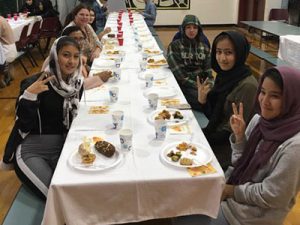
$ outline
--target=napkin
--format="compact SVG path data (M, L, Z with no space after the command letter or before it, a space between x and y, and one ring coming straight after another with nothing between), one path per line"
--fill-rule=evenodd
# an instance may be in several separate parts
M192 177L199 176L207 174L212 174L217 172L217 171L209 162L207 165L199 166L200 167L187 168L188 173L189 173Z

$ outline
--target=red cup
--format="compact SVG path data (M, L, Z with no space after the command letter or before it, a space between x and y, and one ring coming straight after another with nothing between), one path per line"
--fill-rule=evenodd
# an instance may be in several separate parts
M10 19L11 19L11 14L7 14L7 18Z
M122 38L118 38L118 40L119 46L123 46L124 39Z
M13 15L15 16L13 17L16 22L18 18L18 16L17 15Z
M122 26L117 26L118 31L119 33L122 29Z
M121 26L122 28L122 22L118 22L118 26Z
M118 33L117 36L118 40L120 38L123 38L123 33Z

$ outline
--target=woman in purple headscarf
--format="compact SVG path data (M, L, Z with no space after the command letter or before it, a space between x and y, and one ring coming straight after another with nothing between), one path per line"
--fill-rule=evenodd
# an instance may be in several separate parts
M226 173L227 181L223 193L220 211L217 219L212 219L205 216L194 216L182 217L174 220L174 224L205 224L229 224L233 225L244 224L256 224L281 225L287 214L294 204L296 196L300 189L300 103L299 99L300 85L300 71L289 67L283 66L269 69L263 75L259 85L257 96L256 105L258 109L258 114L254 116L246 129L243 117L243 104L237 105L233 104L233 114L230 120L233 133L230 137L231 146L233 151L232 158L234 168L230 167Z

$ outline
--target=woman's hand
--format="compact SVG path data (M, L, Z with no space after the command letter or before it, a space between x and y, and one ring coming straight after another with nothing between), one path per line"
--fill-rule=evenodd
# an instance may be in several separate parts
M235 136L235 142L238 143L242 141L244 137L245 134L246 124L243 117L243 103L240 103L239 106L239 110L237 107L235 103L232 103L233 114L230 119L230 122L231 128Z
M93 75L95 76L96 75L100 77L103 82L106 82L111 76L112 78L112 72L110 71L102 71L104 72L100 72Z
M212 86L209 82L209 81L207 77L203 83L201 83L199 78L197 75L197 79L198 95L198 100L201 104L205 104L207 100L207 95L212 88Z
M94 59L99 57L101 50L99 47L96 47L96 48L92 54L91 57L91 61L95 60Z
M222 193L221 200L222 201L226 200L228 198L233 198L234 194L234 185L230 185L226 184L224 188Z
M44 72L39 78L26 89L29 93L35 94L37 95L45 91L49 90L47 83L51 80L55 78L54 74L48 77L48 74ZM47 77L46 79L43 78Z

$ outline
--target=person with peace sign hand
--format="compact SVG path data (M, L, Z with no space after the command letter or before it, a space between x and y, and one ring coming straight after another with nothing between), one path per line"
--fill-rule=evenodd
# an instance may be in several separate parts
M45 199L47 195L49 185L64 143L65 138L73 119L76 117L79 105L79 100L83 90L83 77L81 73L81 53L79 44L72 37L61 37L54 42L50 52L49 59L46 64L44 71L24 79L21 83L20 92L20 96L17 102L16 119L14 127L6 145L3 163L14 163L14 168L21 181L40 197Z
M198 101L202 112L205 114L209 121L203 132L216 156L220 164L225 171L231 162L231 150L229 141L229 137L232 131L230 125L230 119L232 112L232 103L243 103L243 116L246 122L250 120L250 113L254 102L255 94L257 90L257 80L252 74L251 70L245 63L248 56L250 47L246 38L241 34L235 31L228 31L220 33L215 39L212 46L211 59L211 65L213 70L217 73L216 76L215 81L207 79L203 82L197 78L198 92Z
M300 157L300 103L299 99L300 89L300 70L285 66L281 66L268 69L261 77L256 97L255 106L257 114L254 115L246 128L243 113L244 108L241 102L237 108L237 104L232 104L233 114L230 119L231 128L233 132L230 137L230 141L232 149L232 164L225 173L226 183L223 192L219 213L216 219L210 218L208 216L200 215L180 217L173 220L173 225L194 225L198 224L205 225L236 225L245 224L254 225L263 224L282 225L286 216L295 203L296 197L300 190L300 169L299 165Z

